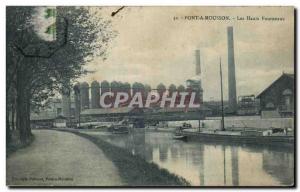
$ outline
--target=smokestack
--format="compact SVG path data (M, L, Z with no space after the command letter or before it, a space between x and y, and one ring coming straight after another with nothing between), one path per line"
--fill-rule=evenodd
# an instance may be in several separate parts
M200 57L200 50L195 50L196 64L196 75L200 75L201 73L201 67L200 62L201 64Z
M231 26L227 28L228 44L228 90L229 108L229 112L231 113L235 113L237 110L236 88L235 70L234 51L234 46L233 31L233 27Z
M197 81L196 85L193 86L193 89L197 90L196 93L196 100L194 101L201 103L202 105L203 99L203 90L201 85L201 81L200 77L201 73L201 65L200 50L195 50L195 54L196 68L196 75Z

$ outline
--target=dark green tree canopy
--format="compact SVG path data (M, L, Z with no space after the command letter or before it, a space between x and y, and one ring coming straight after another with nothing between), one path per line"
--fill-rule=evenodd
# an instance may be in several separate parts
M44 40L38 31L40 27L36 16L43 7L36 7L22 6L18 7L8 6L6 10L6 50L7 62L6 67L7 97L12 97L15 99L9 100L7 106L15 105L17 116L17 127L20 131L21 140L26 142L26 138L30 136L30 108L35 108L43 104L45 100L57 93L71 89L76 79L87 72L84 67L87 62L95 58L106 58L106 52L109 42L117 34L111 28L111 23L101 18L97 15L97 11L91 12L87 7L57 7L49 9L45 9L45 19L55 18L53 23L42 33L53 35L53 40Z

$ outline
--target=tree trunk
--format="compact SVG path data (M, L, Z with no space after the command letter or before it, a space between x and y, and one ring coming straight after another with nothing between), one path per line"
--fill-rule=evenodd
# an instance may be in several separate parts
M27 128L26 127L26 108L24 96L22 94L18 93L17 100L17 112L16 110L17 116L17 120L16 124L20 134L20 139L22 143L26 143L27 139L26 134L27 136L26 132Z
M13 103L11 109L11 130L15 130L15 103Z
M31 134L30 123L30 108L29 110L30 104L30 95L27 90L26 87L26 81L22 78L23 76L22 72L19 72L17 76L18 81L17 82L17 96L16 115L17 119L16 122L16 126L19 131L20 135L20 140L22 143L26 143L30 138Z
M32 134L31 132L30 117L30 99L27 99L26 104L26 112L27 110L26 115L26 132L28 140L30 137L31 139Z
M6 113L6 144L10 143L11 141L11 134L10 125L9 122L10 124L9 119L9 112L7 108Z
M12 134L11 133L10 116L10 105L9 101L11 100L8 99L9 95L7 91L6 94L6 144L9 144L10 143L12 138L11 137Z

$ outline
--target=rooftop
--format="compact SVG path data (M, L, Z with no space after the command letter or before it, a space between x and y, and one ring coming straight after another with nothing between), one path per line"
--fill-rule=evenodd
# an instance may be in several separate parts
M129 113L135 108L123 107L119 107L121 108L100 108L90 109L86 109L81 112L81 115L95 115L112 114Z
M294 82L294 74L286 73L284 73L279 77L272 83L259 94L258 93L257 98L259 98L268 90L276 83L281 79L284 77L287 77L293 80Z

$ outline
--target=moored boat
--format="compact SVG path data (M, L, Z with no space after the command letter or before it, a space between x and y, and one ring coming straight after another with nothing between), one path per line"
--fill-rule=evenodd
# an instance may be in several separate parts
M114 125L112 129L112 132L115 134L125 134L129 133L129 130L127 126L121 125Z
M193 129L187 129L182 131L182 134L187 137L188 140L195 140L209 142L215 142L238 143L243 143L259 145L271 145L290 146L290 147L294 146L294 137L293 135L281 134L265 134L261 131L202 131L200 132Z
M174 134L173 139L178 140L186 140L187 138L187 136L183 135L175 135Z
M182 132L183 128L182 127L178 127L175 131L174 136L173 134L173 139L180 140L186 140L187 138L187 136L183 135Z
M180 128L181 130L186 129L192 128L192 125L189 123L183 123L181 127Z

